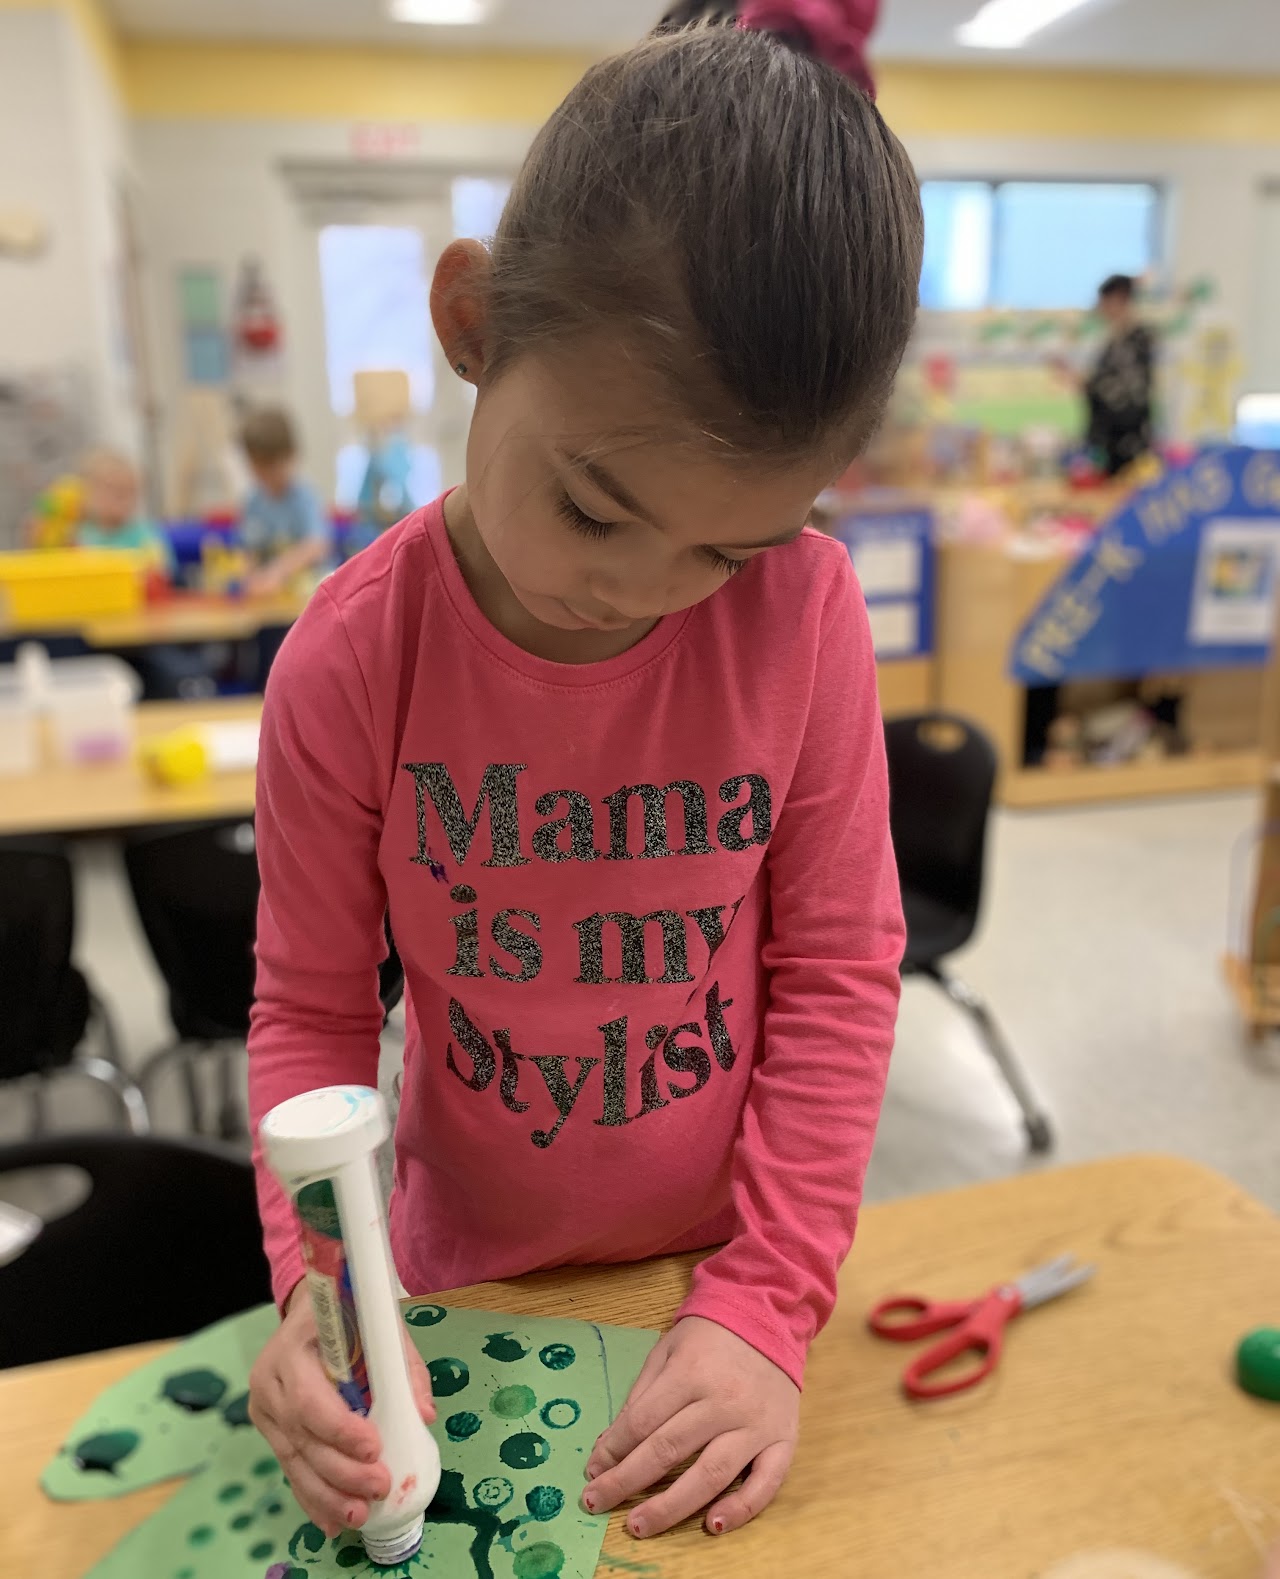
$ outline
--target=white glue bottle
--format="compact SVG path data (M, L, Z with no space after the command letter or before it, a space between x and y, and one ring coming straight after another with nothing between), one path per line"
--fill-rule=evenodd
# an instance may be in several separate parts
M438 1447L418 1412L411 1386L385 1215L374 1171L375 1152L390 1134L385 1104L378 1091L362 1086L333 1086L300 1095L275 1106L262 1120L260 1132L268 1162L295 1203L324 1367L349 1408L372 1419L380 1432L383 1460L391 1474L391 1491L385 1500L373 1504L360 1533L370 1560L389 1567L411 1558L421 1546L425 1512L438 1488L441 1469Z

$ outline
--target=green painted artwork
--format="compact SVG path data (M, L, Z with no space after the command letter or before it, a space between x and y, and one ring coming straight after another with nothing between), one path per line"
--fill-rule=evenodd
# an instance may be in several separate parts
M513 1318L416 1302L405 1308L407 1326L434 1379L444 1382L436 1430L443 1466L441 1485L427 1516L423 1547L412 1561L387 1570L370 1563L354 1531L330 1540L305 1518L256 1429L226 1422L227 1408L246 1391L248 1368L275 1321L274 1311L254 1311L202 1334L122 1381L98 1400L45 1474L45 1489L62 1498L118 1494L177 1472L201 1471L168 1504L121 1541L85 1579L316 1579L393 1574L412 1579L587 1579L595 1572L608 1519L587 1515L579 1506L584 1464L599 1433L615 1417L657 1336L652 1332L537 1318ZM172 1408L189 1424L176 1462L149 1442ZM233 1365L227 1329L240 1326L240 1361ZM222 1424L197 1437L190 1425L216 1418Z
M41 1476L43 1489L57 1501L115 1497L159 1481L190 1474L210 1461L225 1443L242 1434L263 1445L249 1422L247 1379L251 1365L278 1322L273 1307L263 1307L205 1329L177 1349L145 1365L102 1395L72 1430L62 1450Z

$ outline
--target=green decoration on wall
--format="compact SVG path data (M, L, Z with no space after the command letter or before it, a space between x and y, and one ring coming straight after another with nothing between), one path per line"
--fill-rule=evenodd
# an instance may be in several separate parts
M64 1499L118 1495L160 1478L205 1467L160 1510L121 1542L85 1579L332 1579L397 1574L403 1579L589 1579L595 1571L608 1519L586 1514L579 1505L585 1462L597 1437L616 1415L657 1337L653 1332L426 1306L406 1306L407 1328L433 1374L447 1377L454 1393L435 1431L444 1465L440 1489L427 1515L424 1543L416 1558L391 1570L374 1566L353 1531L329 1540L302 1512L255 1428L231 1424L223 1417L246 1390L249 1366L277 1320L272 1309L254 1311L208 1330L105 1392L72 1433L66 1447L44 1473L45 1490ZM102 1461L97 1468L77 1468L77 1443L82 1456Z

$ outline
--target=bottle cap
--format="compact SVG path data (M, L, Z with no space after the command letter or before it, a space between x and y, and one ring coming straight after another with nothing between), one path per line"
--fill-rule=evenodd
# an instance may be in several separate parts
M376 1565L389 1567L406 1562L417 1553L422 1543L425 1519L421 1515L403 1531L392 1535L376 1538L370 1535L361 1535L367 1554Z
M330 1173L371 1153L389 1137L389 1123L385 1104L378 1090L361 1086L329 1086L293 1097L271 1109L261 1122L260 1133L269 1162L278 1176L299 1178Z
M1254 1330L1242 1339L1237 1350L1237 1375L1240 1386L1254 1396L1280 1402L1280 1328L1264 1327Z

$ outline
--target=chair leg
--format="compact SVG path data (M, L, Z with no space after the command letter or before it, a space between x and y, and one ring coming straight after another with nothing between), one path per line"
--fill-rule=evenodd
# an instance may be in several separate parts
M241 1139L247 1131L247 1125L235 1088L235 1074L232 1050L226 1047L217 1049L219 1099L218 1122L220 1138L227 1141Z
M31 1084L31 1136L35 1138L43 1136L48 1131L48 1114L46 1077L39 1074L33 1077Z
M144 1091L150 1090L154 1077L158 1070L167 1064L177 1060L185 1091L188 1125L192 1134L203 1134L203 1105L193 1051L186 1043L178 1042L155 1053L146 1061L138 1075L138 1082Z
M123 1069L123 1064L119 1040L114 1023L103 1001L96 994L90 993L91 1016L97 1022L101 1035L104 1059L119 1069Z
M964 981L951 975L938 964L924 971L974 1023L987 1050L1021 1109L1029 1148L1034 1154L1044 1154L1053 1148L1054 1140L1051 1123L1032 1087L1029 1078L1009 1045L984 999Z
M97 1057L80 1057L68 1066L69 1070L82 1074L112 1089L120 1101L129 1130L137 1136L151 1133L149 1111L141 1088L114 1064Z

